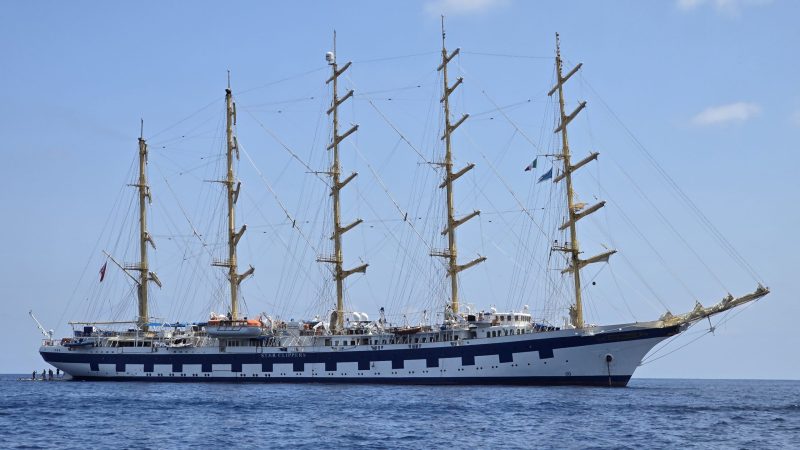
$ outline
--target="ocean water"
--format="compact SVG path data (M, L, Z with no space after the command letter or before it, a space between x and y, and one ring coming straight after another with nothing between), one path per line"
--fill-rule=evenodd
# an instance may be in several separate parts
M43 382L17 381L18 376L0 375L0 449L56 448L151 449L175 448L649 448L800 448L800 381L688 380L633 379L628 388L547 387L419 386L364 385L107 382Z

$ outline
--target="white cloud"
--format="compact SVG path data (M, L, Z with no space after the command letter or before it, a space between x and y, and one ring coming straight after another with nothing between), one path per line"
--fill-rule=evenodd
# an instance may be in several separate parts
M695 116L692 120L693 125L703 126L723 124L736 122L740 123L748 120L758 115L761 111L761 107L754 103L740 102L730 104L710 107Z
M431 14L438 15L442 14L447 15L470 14L480 14L496 8L503 7L509 4L511 0L430 0L425 5L425 11Z
M765 5L772 2L772 0L676 0L677 8L683 11L691 11L706 5L710 5L718 13L729 16L739 16L745 7Z

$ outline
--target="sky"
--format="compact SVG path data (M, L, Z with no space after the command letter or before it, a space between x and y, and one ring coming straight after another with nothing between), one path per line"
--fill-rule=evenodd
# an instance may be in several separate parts
M382 305L398 317L415 312L411 299L430 308L442 298L443 277L427 254L442 224L403 223L402 212L441 217L438 177L428 164L439 156L441 15L446 15L447 48L461 50L450 75L465 78L453 99L453 115L472 114L455 138L456 166L477 165L457 183L457 209L462 215L480 207L482 215L459 229L461 263L483 254L488 262L461 275L462 295L479 309L530 306L535 313L565 304L547 298L565 287L535 281L553 263L543 242L535 239L537 227L561 224L557 214L549 214L560 191L535 181L553 162L553 103L545 96L553 80L554 33L559 32L566 66L584 65L567 87L568 110L587 100L587 107L570 126L570 142L576 158L598 150L601 158L576 176L583 201L606 200L610 203L580 226L587 253L613 246L621 251L610 262L587 272L587 319L594 324L654 320L668 309L674 313L752 291L760 281L771 288L771 295L717 322L713 334L703 322L662 350L635 373L641 377L797 379L800 368L794 322L800 311L793 283L800 216L792 202L800 192L796 169L800 163L800 88L796 55L800 53L799 3L776 0L615 1L423 0L419 1L172 2L6 1L0 33L0 125L2 158L0 292L7 320L0 333L0 373L26 373L44 366L37 352L41 336L28 311L59 336L69 334L68 320L130 319L134 306L130 283L112 264L102 286L96 278L106 250L127 262L135 261L131 223L132 179L141 119L151 150L149 169L155 200L149 211L157 248L152 263L166 287L153 293L153 311L169 320L202 320L209 311L224 309L224 281L209 260L223 255L213 231L221 229L219 186L205 182L221 175L223 103L228 70L238 110L237 134L243 150L238 168L244 186L238 221L249 225L239 254L243 267L252 262L257 272L241 288L248 312L273 311L285 318L323 314L330 303L330 286L315 256L331 246L325 236L327 197L323 171L330 128L325 114L330 98L325 57L336 29L338 62L354 61L342 86L358 93L343 109L343 128L359 123L359 130L343 149L343 170L360 172L343 197L345 223L358 217L366 221L346 238L346 267L369 261L368 275L348 278L348 306L375 316ZM667 181L672 180L756 272L741 267L702 224ZM539 166L533 175L522 170L538 154ZM511 211L529 207L535 222Z

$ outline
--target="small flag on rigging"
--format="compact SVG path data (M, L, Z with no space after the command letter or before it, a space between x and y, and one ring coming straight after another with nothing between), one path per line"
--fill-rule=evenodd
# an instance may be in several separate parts
M537 157L523 170L526 171L531 171L531 170L536 168L537 166L538 157Z
M106 261L101 268L99 272L100 276L100 281L101 283L104 279L106 271L107 265L107 261Z
M552 174L553 170L551 167L551 169L540 177L537 182L538 183L552 178Z

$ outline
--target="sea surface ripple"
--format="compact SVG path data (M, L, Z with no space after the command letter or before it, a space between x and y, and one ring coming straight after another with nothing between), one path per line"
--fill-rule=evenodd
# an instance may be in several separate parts
M1 375L0 380L0 447L12 449L58 448L64 449L105 448L155 449L172 448L529 448L796 448L800 445L800 381L689 380L633 379L628 388L443 386L439 387L378 385L270 384L129 382L17 381L17 375Z

